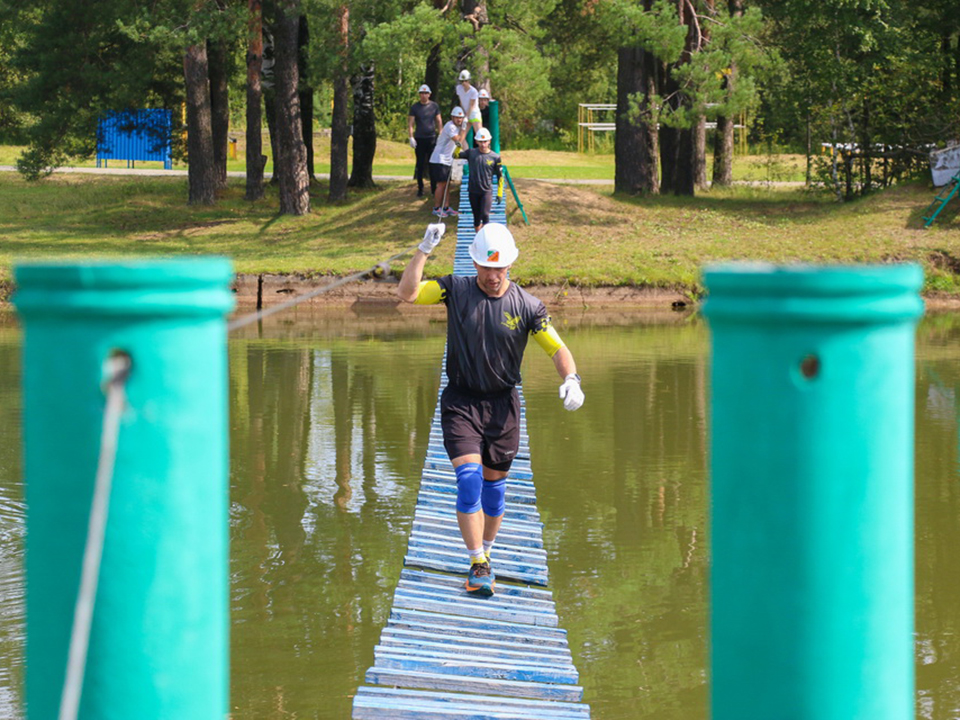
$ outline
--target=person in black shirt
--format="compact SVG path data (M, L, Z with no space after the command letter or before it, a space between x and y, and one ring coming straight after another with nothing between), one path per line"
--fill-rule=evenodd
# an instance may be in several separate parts
M447 383L440 400L444 445L457 477L457 522L471 560L465 588L470 593L486 596L494 595L494 576L491 566L491 551L505 511L505 486L508 473L520 445L520 403L516 386L521 382L520 368L527 342L531 337L549 354L562 381L559 393L567 410L577 410L584 400L574 358L555 330L543 303L508 279L508 270L519 254L514 239L506 226L494 223L485 226L476 236L468 250L477 271L477 276L446 276L434 281L421 281L427 258L443 237L444 224L429 224L423 240L402 275L397 292L402 301L423 305L443 302L447 307Z
M467 161L469 169L468 196L474 219L474 228L476 233L489 222L489 217L492 206L493 186L493 177L497 177L498 198L502 199L503 179L500 155L491 151L491 135L488 129L482 128L475 136L478 146L461 153L460 158Z
M419 101L411 106L408 116L408 123L409 143L415 151L416 162L414 173L414 178L417 182L418 188L417 197L422 197L424 193L424 175L428 174L428 163L434 148L437 136L443 125L438 105L430 99L431 91L428 85L424 84L419 87ZM431 177L431 195L435 192L435 183Z

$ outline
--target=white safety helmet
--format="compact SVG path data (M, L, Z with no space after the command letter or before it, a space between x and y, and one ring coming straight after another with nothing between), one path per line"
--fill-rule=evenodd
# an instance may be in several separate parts
M463 109L459 106L455 106L450 113L451 117L464 117L464 113Z
M491 99L489 92L485 89L480 89L478 95L480 99Z
M459 81L469 81L471 78L471 73L465 69L460 72L459 77Z
M475 138L478 142L483 141L488 141L492 140L492 136L490 132L487 128L481 128L476 134Z
M419 88L418 92L420 93L427 92L425 93L430 93L432 92L429 86L425 84L422 84Z
M491 223L483 226L477 234L469 248L470 257L479 265L484 267L501 268L511 266L517 258L519 253L512 235L505 225L495 223Z

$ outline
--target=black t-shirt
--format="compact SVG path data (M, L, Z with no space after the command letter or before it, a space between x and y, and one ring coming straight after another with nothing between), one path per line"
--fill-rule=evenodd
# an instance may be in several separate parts
M496 152L481 153L478 148L472 148L460 154L460 158L467 160L469 167L469 173L468 192L477 194L492 191L492 178L495 174L499 180L501 173L501 158Z
M418 102L414 103L410 108L409 115L415 117L414 128L414 138L436 138L436 117L439 113L439 108L436 102L430 101L425 104Z
M490 297L477 286L476 276L458 276L448 275L436 280L443 291L442 302L446 303L448 316L446 372L450 384L456 388L478 394L495 394L511 389L521 382L520 366L530 334L546 330L551 326L549 316L543 303L512 282L503 296L499 298Z

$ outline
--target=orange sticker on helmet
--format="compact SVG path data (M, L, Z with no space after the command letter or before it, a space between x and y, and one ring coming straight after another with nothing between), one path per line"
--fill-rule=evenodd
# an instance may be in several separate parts
M487 260L491 262L499 262L499 251L488 251L487 256Z

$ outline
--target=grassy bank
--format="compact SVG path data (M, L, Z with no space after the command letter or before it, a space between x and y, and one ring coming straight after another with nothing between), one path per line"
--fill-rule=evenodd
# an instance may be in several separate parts
M518 179L518 189L532 224L525 226L511 197L510 221L522 250L515 276L526 282L669 287L696 293L703 264L727 259L751 259L775 262L921 262L927 271L927 291L960 296L960 221L955 200L931 229L923 230L921 216L933 193L926 183L901 186L843 206L797 189L742 187L704 193L695 198L614 198L611 186L571 186ZM326 204L326 184L315 187L312 213L304 218L277 217L275 189L261 203L245 203L241 181L235 181L215 208L186 206L186 178L57 175L37 184L24 183L15 173L0 173L0 279L9 280L14 261L55 257L84 259L168 255L219 254L231 256L239 273L345 274L366 267L415 243L430 220L429 201L415 199L411 183L386 183L374 190L353 193L345 205ZM429 274L451 271L453 244L446 241L428 267Z
M506 150L501 154L513 178L541 178L575 180L614 180L614 158L612 154L597 154L536 150ZM742 181L783 181L802 182L805 177L805 158L799 155L737 155L734 164L734 179ZM414 161L412 149L405 143L378 140L373 173L384 176L411 177ZM314 140L316 162L314 171L320 175L329 173L330 141L326 135L318 133ZM245 172L245 141L242 134L233 134L237 141L235 148L236 159L228 158L228 171ZM15 146L0 146L0 165L14 165L23 148ZM263 152L269 156L265 172L272 173L269 140L265 134ZM161 162L144 162L135 164L139 168L162 169ZM95 159L70 163L79 167L96 167ZM126 161L111 161L109 167L126 168ZM185 164L175 164L174 169L186 170ZM708 156L708 167L712 167L712 158Z

